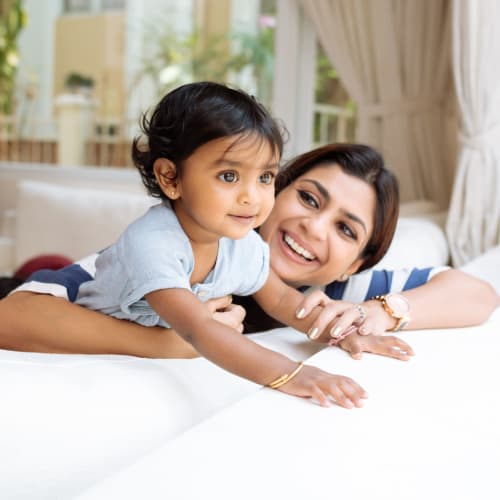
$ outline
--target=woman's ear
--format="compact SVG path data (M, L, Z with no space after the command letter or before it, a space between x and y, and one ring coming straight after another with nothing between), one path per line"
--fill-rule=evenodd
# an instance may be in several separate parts
M162 191L169 199L174 200L179 198L180 194L178 190L178 179L176 166L173 162L165 158L158 158L153 165L153 169L158 185Z
M345 272L344 274L348 276L348 277L356 273L358 270L362 265L364 263L365 259L361 257L360 257L354 261Z

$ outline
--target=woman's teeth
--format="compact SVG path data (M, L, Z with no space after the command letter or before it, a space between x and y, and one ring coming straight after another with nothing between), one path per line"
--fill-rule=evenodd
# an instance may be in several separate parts
M314 255L313 255L308 251L301 246L291 237L287 234L284 234L284 238L283 238L285 242L293 251L309 261L311 261L315 259Z

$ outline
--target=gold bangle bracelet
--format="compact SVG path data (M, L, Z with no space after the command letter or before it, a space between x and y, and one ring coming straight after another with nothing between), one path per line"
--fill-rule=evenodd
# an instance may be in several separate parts
M296 369L292 372L290 374L286 374L282 375L273 381L268 384L269 388L276 389L280 387L288 382L298 374L304 366L304 362L300 362Z

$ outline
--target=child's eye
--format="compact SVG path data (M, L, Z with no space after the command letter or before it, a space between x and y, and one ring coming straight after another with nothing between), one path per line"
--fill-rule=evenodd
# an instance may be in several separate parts
M339 227L342 233L343 233L349 238L353 240L357 240L357 236L356 234L347 224L343 223L339 223Z
M319 204L315 197L313 195L306 191L302 190L298 190L298 193L301 200L307 205L313 208L319 208Z
M259 178L260 182L264 184L272 184L275 178L275 174L272 172L264 172Z
M233 183L237 181L238 180L238 176L236 172L232 171L227 171L218 175L218 178L224 182L229 183Z

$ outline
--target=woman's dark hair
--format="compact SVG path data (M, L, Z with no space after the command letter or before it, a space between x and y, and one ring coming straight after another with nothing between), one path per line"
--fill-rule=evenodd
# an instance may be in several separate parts
M328 165L338 165L344 173L357 177L373 187L376 197L376 203L373 232L361 255L364 261L359 270L361 271L372 267L380 261L387 251L393 238L399 213L399 192L398 183L395 175L386 168L382 157L377 151L367 145L343 143L345 144L331 144L315 149L297 157L288 163L277 176L276 183L276 195L296 179L316 167Z
M166 94L156 106L150 118L143 114L141 120L141 129L148 143L143 145L141 137L135 137L132 147L132 158L141 175L143 183L152 197L166 198L157 183L153 170L153 164L159 158L167 158L176 165L177 172L181 172L183 161L193 154L196 149L210 141L230 136L239 136L238 141L252 136L268 142L274 152L281 157L283 146L282 129L262 105L257 102L253 97L241 90L233 89L225 85L211 82L198 82L181 86Z

